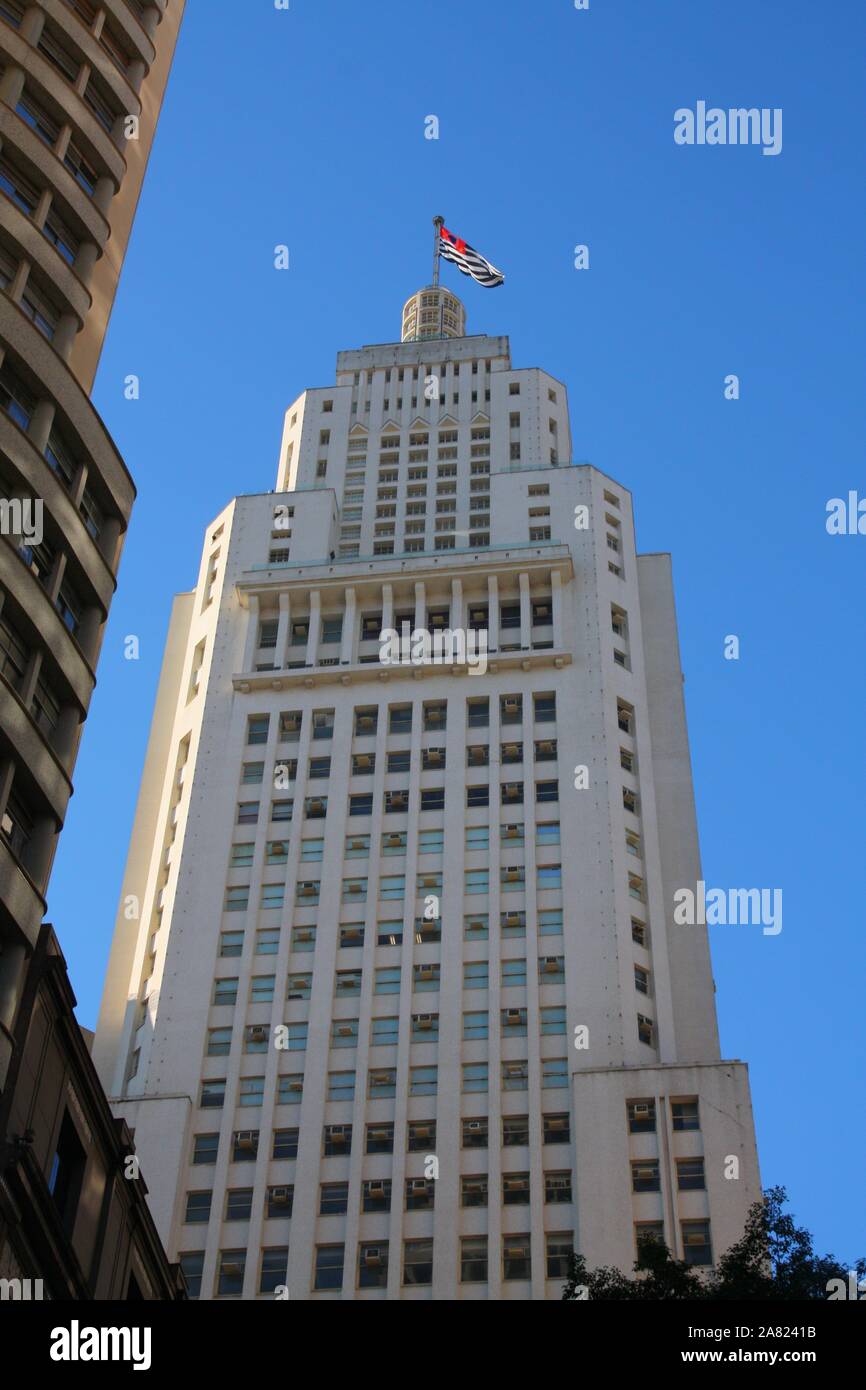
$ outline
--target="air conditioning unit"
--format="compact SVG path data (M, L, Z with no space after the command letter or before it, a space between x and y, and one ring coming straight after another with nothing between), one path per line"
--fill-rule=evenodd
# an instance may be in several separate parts
M355 882L350 882L348 885L348 892L354 894L359 894L362 890L362 884Z
M356 756L355 761L356 769L368 769L372 767L373 760L370 754L360 754Z
M389 804L390 811L405 809L407 804L407 794L400 792L395 792L390 795Z
M550 608L546 605L538 605L535 610L535 616L537 620L547 619L550 615Z
M221 1264L220 1273L232 1277L240 1277L243 1273L243 1265L237 1261L226 1261Z
M413 1128L413 1137L417 1139L431 1140L433 1135L434 1131L433 1126L428 1124L416 1124Z
M305 623L300 623L295 625L293 632L294 637L299 638L306 638L308 635L308 625Z
M402 847L403 843L403 837L399 834L393 833L385 836L385 842L388 847Z
M508 927L518 927L522 925L522 915L518 912L505 913L504 924Z
M548 1128L550 1131L557 1132L565 1130L567 1127L567 1117L555 1116L549 1119L548 1124Z
M684 1234L684 1245L702 1245L706 1244L706 1238L703 1233L695 1231L691 1231Z
M428 1180L423 1179L411 1179L408 1184L410 1192L424 1194L428 1193Z
M522 1064L506 1064L505 1069L506 1076L510 1078L524 1078L527 1074L526 1067Z
M505 784L503 788L503 796L505 800L514 800L518 799L520 790L519 784Z
M315 931L311 928L297 928L295 932L296 940L305 942L313 940L315 936Z
M248 1041L259 1042L265 1042L268 1038L268 1028L264 1025L251 1025L246 1030L246 1036Z
M384 1198L386 1194L386 1186L384 1181L378 1181L374 1180L367 1183L367 1193L368 1197L380 1198Z
M482 764L486 762L487 758L487 748L484 746L472 746L470 754L472 762Z
M538 742L538 752L546 755L554 752L554 742L551 740L544 740Z
M339 1024L336 1031L338 1036L343 1037L352 1037L354 1034L354 1030L351 1024Z
M271 1188L269 1195L269 1200L272 1205L287 1205L289 1201L290 1193L289 1187L285 1186Z
M427 1031L433 1028L434 1014L420 1014L413 1016L413 1023L418 1029Z
M485 1130L485 1122L478 1120L468 1121L466 1125L466 1131L469 1133L483 1133Z
M301 882L298 887L298 895L306 897L315 896L316 891L316 887L315 883L309 882Z
M521 870L518 868L510 868L505 870L504 875L504 881L509 882L519 882L521 878Z
M290 982L290 988L295 991L301 991L307 988L309 983L305 977L295 977Z
M314 727L318 729L329 727L329 716L325 714L315 714L313 721ZM287 726L297 730L300 726L300 721L293 721L291 725Z
M443 712L439 709L434 708L426 710L426 719L428 723L435 724L440 723L443 717Z
M509 824L502 827L502 839L519 839L523 830L522 826L515 824Z
M542 961L542 969L544 973L558 973L561 968L561 963L557 957L545 957Z
M519 745L515 744L507 744L503 746L502 752L504 757L511 758L517 758L519 754Z
M486 623L488 615L486 610L475 609L470 611L470 621L474 624Z
M434 614L431 618L431 626L436 627L444 627L447 620L445 615L439 614Z
M367 848L367 841L363 838L355 838L350 841L350 848L353 850L363 850Z
M341 937L342 941L358 941L363 939L363 929L359 927L346 927L341 930Z
M268 856L270 860L287 857L288 851L288 842L270 842L268 849Z
M632 1111L634 1118L646 1118L651 1115L654 1107L649 1103L634 1103L632 1107Z
M369 1246L364 1252L364 1265L370 1267L378 1267L383 1263L381 1251L380 1247Z
M374 717L371 715L360 715L358 717L357 724L359 729L371 729L374 725Z
M435 965L422 965L417 968L417 978L423 980L431 980L436 978Z
M424 887L434 888L438 886L438 875L434 874L421 875L421 885Z
M322 815L324 812L324 800L317 798L313 798L308 801L308 813L315 815Z
M520 1025L523 1021L523 1016L522 1009L509 1009L505 1010L505 1020L506 1025Z
M392 1078L390 1073L382 1072L375 1072L371 1074L371 1081L373 1085L379 1086L383 1086L392 1084Z
M256 1149L257 1145L257 1135L255 1131L238 1131L235 1136L235 1144L236 1148L246 1151L252 1151Z
M387 1142L392 1137L391 1133L388 1129L380 1128L371 1128L369 1131L369 1138L377 1142Z
M524 1178L506 1178L504 1181L504 1187L506 1191L513 1192L520 1192L528 1190L528 1181Z
M483 921L475 920L468 923L468 929L471 931L482 931L486 929L486 925Z
M524 1246L519 1247L513 1246L511 1247L505 1247L505 1258L511 1260L520 1260L526 1258L526 1250Z
M335 1125L329 1128L328 1137L332 1144L342 1145L348 1142L351 1126Z
M520 704L518 700L514 699L505 699L503 702L503 711L508 714L515 714L519 712Z
M438 749L430 749L427 753L427 758L428 764L437 765L441 764L442 760L442 752Z
M300 1078L292 1078L289 1082L288 1090L295 1092L300 1092L303 1088L303 1080Z

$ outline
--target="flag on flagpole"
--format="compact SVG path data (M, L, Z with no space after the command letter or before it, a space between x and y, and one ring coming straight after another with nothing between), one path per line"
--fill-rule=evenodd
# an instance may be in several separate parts
M439 249L441 255L455 264L461 272L471 277L485 287L496 287L504 283L505 275L465 241L452 233L444 226L440 226Z

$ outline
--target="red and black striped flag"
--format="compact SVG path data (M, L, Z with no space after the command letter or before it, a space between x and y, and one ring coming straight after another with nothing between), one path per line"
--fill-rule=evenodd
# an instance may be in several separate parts
M439 250L442 256L456 264L459 270L486 287L496 287L504 283L505 275L466 242L452 233L446 227L440 226Z

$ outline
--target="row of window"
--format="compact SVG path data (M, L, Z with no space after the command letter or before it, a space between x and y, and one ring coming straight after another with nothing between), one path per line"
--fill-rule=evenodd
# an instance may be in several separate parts
M438 733L447 727L447 700L432 700L423 702L421 711L422 729ZM379 708L374 705L357 707L353 710L353 730L355 737L373 736L378 732ZM279 743L299 741L304 711L282 711L277 717L277 738ZM413 725L413 707L410 703L388 706L388 733L397 735L411 733ZM490 727L490 701L486 696L466 700L466 728ZM518 693L499 697L500 725L517 725L523 723L523 696ZM335 709L312 710L312 740L331 740L334 734ZM270 730L270 714L257 714L247 717L247 745L267 744ZM552 722L556 720L556 698L554 693L533 693L533 718L535 723ZM381 618L377 618L376 641L379 637ZM394 619L398 629L402 620L398 614Z
M406 856L408 843L408 831L384 831L380 838L380 852L383 857ZM418 855L444 853L444 828L420 829L417 839ZM346 860L370 858L371 834L363 833L346 835L343 856ZM467 852L487 852L490 848L490 826L465 827L465 848ZM560 845L560 821L536 822L535 827L535 844L539 847ZM515 848L525 845L525 823L502 823L498 828L500 840L504 848ZM230 852L230 868L250 867L254 862L255 841L233 843ZM325 838L306 836L301 843L301 861L323 860ZM278 864L287 860L289 845L288 840L272 840L265 844L265 864ZM258 779L247 777L245 772L243 781L254 781ZM260 764L247 766L264 767Z
M420 811L445 810L445 787L420 788ZM408 791L393 791L384 793L384 808L387 815L408 813L410 796ZM348 816L371 816L373 812L373 795L369 793L349 794L348 803ZM489 807L491 788L488 783L466 787L465 805L470 808ZM559 802L559 780L535 781L535 800L538 804ZM506 805L524 805L524 782L507 782L500 785L500 801ZM325 819L328 808L328 796L309 797L304 800L304 814L307 819ZM260 801L238 802L237 825L258 823L261 806ZM270 821L290 821L293 817L293 801L289 797L271 801ZM624 789L625 808L634 811L637 805L637 795L628 789Z
M435 1149L437 1133L436 1119L407 1121L406 1152L427 1154ZM322 1135L322 1156L327 1157L349 1156L352 1150L353 1127L350 1123L325 1125ZM395 1141L394 1123L380 1121L366 1124L364 1153L369 1154L393 1154ZM468 1117L461 1120L461 1148L466 1149L487 1149L489 1145L489 1121L487 1117ZM541 1118L544 1145L570 1144L570 1121L567 1113L544 1113ZM274 1129L271 1138L271 1157L275 1160L294 1160L298 1157L299 1127ZM232 1136L231 1162L256 1161L259 1152L260 1130L237 1130ZM529 1116L515 1115L502 1118L502 1146L519 1147L529 1145ZM218 1132L195 1134L192 1161L193 1166L207 1166L217 1163L220 1136Z
M403 1247L402 1282L404 1287L430 1287L433 1282L433 1239L404 1240ZM356 1282L359 1289L388 1287L389 1243L381 1242L360 1242L358 1249ZM341 1244L316 1245L312 1282L313 1291L339 1291L344 1285L345 1246ZM501 1276L504 1281L528 1281L532 1278L530 1237L528 1233L502 1237ZM488 1240L486 1235L460 1238L460 1282L466 1284L488 1282ZM215 1291L216 1296L241 1296L246 1268L247 1250L220 1250ZM573 1246L573 1232L545 1234L545 1277L564 1281L568 1276ZM278 1293L285 1285L288 1263L288 1247L263 1248L258 1285L258 1293ZM181 1252L180 1261L191 1297L200 1296L205 1252Z
M501 892L517 891L524 892L526 888L526 871L524 865L503 865L498 873ZM406 895L405 875L385 875L378 878L377 897L381 900L403 900ZM285 903L286 881L262 884L260 891L259 907L263 909L281 909ZM562 887L561 864L541 864L536 867L535 886L538 892ZM489 869L465 869L463 888L464 895L487 894L490 888ZM368 895L368 878L342 879L341 901L345 903L366 903ZM249 906L249 884L228 886L224 903L224 911L246 911ZM299 907L319 902L321 880L302 881L295 884L295 902ZM415 893L422 898L431 892L441 892L443 887L441 872L418 875ZM304 857L308 861L319 862L323 856L315 849ZM304 841L315 846L318 842ZM286 842L269 842L273 845Z
M367 1095L370 1100L394 1098L397 1092L397 1069L393 1067L371 1067L367 1077ZM437 1095L439 1067L431 1065L409 1067L408 1095L412 1097ZM325 1097L329 1101L353 1101L356 1093L356 1074L354 1070L328 1071ZM500 1073L500 1089L506 1092L529 1090L529 1063L525 1060L501 1062ZM542 1089L566 1088L569 1081L568 1058L542 1058L540 1063ZM464 1094L489 1092L489 1075L488 1062L463 1062L461 1090ZM303 1073L279 1075L276 1079L276 1105L301 1104L303 1092ZM239 1107L261 1107L265 1098L265 1077L240 1077L238 1084L237 1103ZM204 1109L222 1109L226 1103L226 1078L202 1080L199 1104Z
M502 939L523 939L527 933L527 919L525 910L500 912L499 929ZM442 940L442 918L428 919L422 917L415 920L412 934L417 945L434 944ZM401 919L376 922L376 945L383 947L402 946L405 926ZM477 913L464 916L463 936L466 941L488 941L490 933L489 914ZM364 921L338 924L339 947L346 950L363 948L366 934ZM544 908L537 912L537 935L560 936L563 931L563 913L561 908ZM292 928L291 952L314 952L318 928L314 923L297 925ZM257 929L254 940L254 954L259 955L275 955L279 952L281 932L280 927ZM219 954L221 958L240 957L243 953L245 931L238 929L221 932ZM636 919L632 919L632 935L637 944L646 945L646 928ZM392 992L384 988L378 992Z

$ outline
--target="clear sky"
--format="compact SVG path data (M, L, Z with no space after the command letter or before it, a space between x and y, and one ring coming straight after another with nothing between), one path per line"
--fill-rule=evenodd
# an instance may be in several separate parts
M262 0L191 0L99 373L95 397L139 489L49 900L86 1026L95 1024L172 596L195 582L204 526L234 494L273 488L283 410L305 387L332 383L337 350L398 338L402 301L429 278L434 214L505 270L506 286L486 291L444 264L443 278L466 302L469 332L509 333L516 367L542 366L568 385L575 458L590 461L633 490L640 550L672 551L705 877L709 886L782 888L783 932L771 938L755 927L715 927L711 934L724 1056L749 1061L763 1181L787 1185L796 1213L840 1259L866 1253L862 1173L864 1137L864 536L829 537L824 526L828 499L866 488L863 460L865 8L860 0L593 0L585 13L568 0L293 0L287 13ZM697 105L783 109L783 150L674 144L674 111ZM141 660L123 660L123 637L140 637ZM141 376L141 400L124 400L126 374ZM290 246L290 271L272 268L276 244ZM590 269L572 268L576 244L590 246ZM740 660L723 659L726 635L740 637ZM739 375L740 400L724 399L724 378ZM425 116L439 116L439 140L424 139Z

